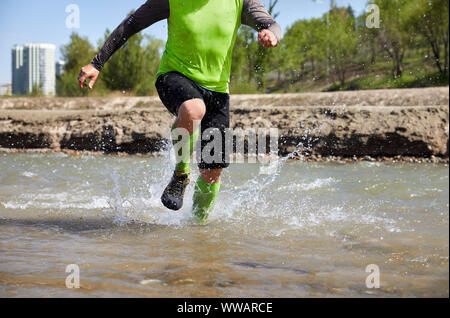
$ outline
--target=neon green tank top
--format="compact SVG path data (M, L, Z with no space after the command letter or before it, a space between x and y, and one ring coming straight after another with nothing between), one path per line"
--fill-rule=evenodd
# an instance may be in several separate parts
M231 68L232 53L238 30L241 24L241 16L243 4L243 0L169 0L170 6L170 16L168 20L168 38L165 49L156 78L160 75L172 71L176 71L195 81L198 85L217 92L228 93Z

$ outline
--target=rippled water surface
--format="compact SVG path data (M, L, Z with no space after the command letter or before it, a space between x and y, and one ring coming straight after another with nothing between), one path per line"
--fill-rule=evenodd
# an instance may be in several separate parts
M206 226L194 225L190 218L192 186L188 189L186 206L179 212L167 211L158 200L170 176L171 162L166 158L91 156L72 157L62 154L1 154L0 159L0 296L65 297L142 297L279 297L430 296L449 297L449 170L445 165L362 163L343 165L336 164L292 162L281 165L277 174L262 175L258 164L234 164L225 172L218 202ZM79 264L81 289L66 289L66 268L67 264ZM380 289L368 289L365 284L368 264L377 264L380 270Z

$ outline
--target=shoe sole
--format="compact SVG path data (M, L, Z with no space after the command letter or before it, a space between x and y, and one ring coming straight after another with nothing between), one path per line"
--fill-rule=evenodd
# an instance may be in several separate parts
M175 205L172 201L168 200L165 200L164 197L161 197L161 201L163 205L167 208L171 210L176 211L180 210L182 208L183 204L180 206Z

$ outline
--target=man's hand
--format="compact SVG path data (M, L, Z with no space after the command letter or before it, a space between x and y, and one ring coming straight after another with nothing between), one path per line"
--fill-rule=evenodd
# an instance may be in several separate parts
M92 65L91 64L84 66L81 70L78 77L79 85L81 89L87 86L90 89L92 89L99 75L99 71ZM87 79L90 79L89 84L85 84Z
M274 34L270 30L264 29L258 33L258 39L261 45L266 48L269 48L277 46L278 42L278 41Z

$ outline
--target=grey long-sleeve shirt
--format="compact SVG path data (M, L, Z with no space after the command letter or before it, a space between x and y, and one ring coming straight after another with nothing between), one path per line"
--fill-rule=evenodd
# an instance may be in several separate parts
M159 21L170 18L170 7L169 0L149 0L144 4L134 13L125 19L113 32L109 37L98 54L95 57L91 63L96 69L100 71L104 65L114 53L118 49L125 44L128 39L133 35ZM259 0L244 0L243 4L243 8L241 16L241 23L249 26L258 31L265 29L271 30L280 42L282 36L282 32L281 28L266 10Z

